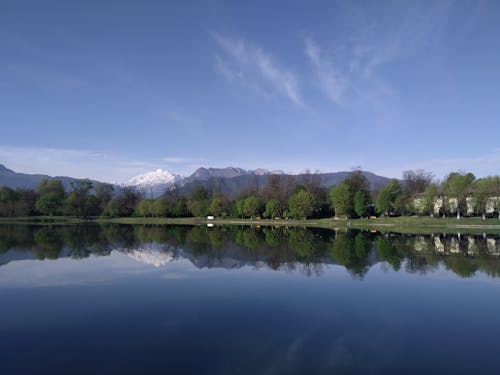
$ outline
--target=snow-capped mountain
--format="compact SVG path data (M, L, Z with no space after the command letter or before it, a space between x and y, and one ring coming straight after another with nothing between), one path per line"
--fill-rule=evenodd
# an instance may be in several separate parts
M128 186L135 187L139 189L144 191L147 196L152 195L152 197L156 197L164 193L166 189L173 187L176 184L181 184L183 180L183 177L172 173L167 170L161 169L157 169L156 171L150 172L136 176L125 183L121 184L123 186Z
M157 169L156 171L150 172L136 176L128 181L126 184L128 186L149 186L161 184L172 184L182 180L182 176L174 174L166 170L162 169Z

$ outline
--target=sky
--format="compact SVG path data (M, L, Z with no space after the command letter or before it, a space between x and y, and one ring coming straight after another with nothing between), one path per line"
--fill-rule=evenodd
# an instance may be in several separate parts
M0 163L18 172L93 178L114 183L161 167L187 176L200 166L280 169L294 174L305 170L331 172L360 168L390 177L400 177L404 170L421 168L441 176L456 170L471 171L478 177L500 173L500 1L216 1L45 1L1 0L0 5Z

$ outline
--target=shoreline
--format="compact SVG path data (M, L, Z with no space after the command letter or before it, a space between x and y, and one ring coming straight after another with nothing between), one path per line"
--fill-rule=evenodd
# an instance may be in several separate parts
M208 220L204 218L150 218L138 217L100 218L83 219L74 217L60 216L49 217L41 216L37 217L7 218L0 218L0 224L64 225L69 224L83 224L87 223L106 224L159 225L212 225L216 226L235 225L261 227L303 227L320 228L334 230L347 229L376 230L384 232L415 233L413 234L440 232L466 232L470 233L493 232L500 234L500 220L491 218L484 221L480 218L445 218L411 217L378 218L373 220L365 219L336 219L332 218L297 220L239 219L220 219Z

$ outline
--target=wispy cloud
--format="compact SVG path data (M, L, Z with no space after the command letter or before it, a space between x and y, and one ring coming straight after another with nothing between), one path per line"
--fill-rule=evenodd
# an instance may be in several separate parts
M345 16L341 19L346 23L321 44L309 33L304 39L304 53L313 68L317 84L328 99L340 107L357 107L361 105L369 105L375 108L380 107L384 101L394 98L398 93L383 71L390 64L411 54L416 50L439 42L452 2L438 2L432 6L406 5L397 7L398 17L389 17L385 15L367 14L368 10L351 4L344 10Z
M212 32L211 35L224 55L224 58L217 54L215 55L216 71L230 82L240 82L244 85L267 95L268 92L276 93L287 98L295 104L301 106L303 105L298 79L293 72L275 61L269 53L265 52L262 48L247 42L243 39L239 38L233 38Z

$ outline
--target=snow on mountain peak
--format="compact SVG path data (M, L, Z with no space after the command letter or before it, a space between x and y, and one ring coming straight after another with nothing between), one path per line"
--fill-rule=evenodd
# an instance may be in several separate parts
M160 168L155 171L139 175L131 179L124 184L127 186L132 186L147 187L159 185L169 185L179 181L182 177L174 174L166 170Z

